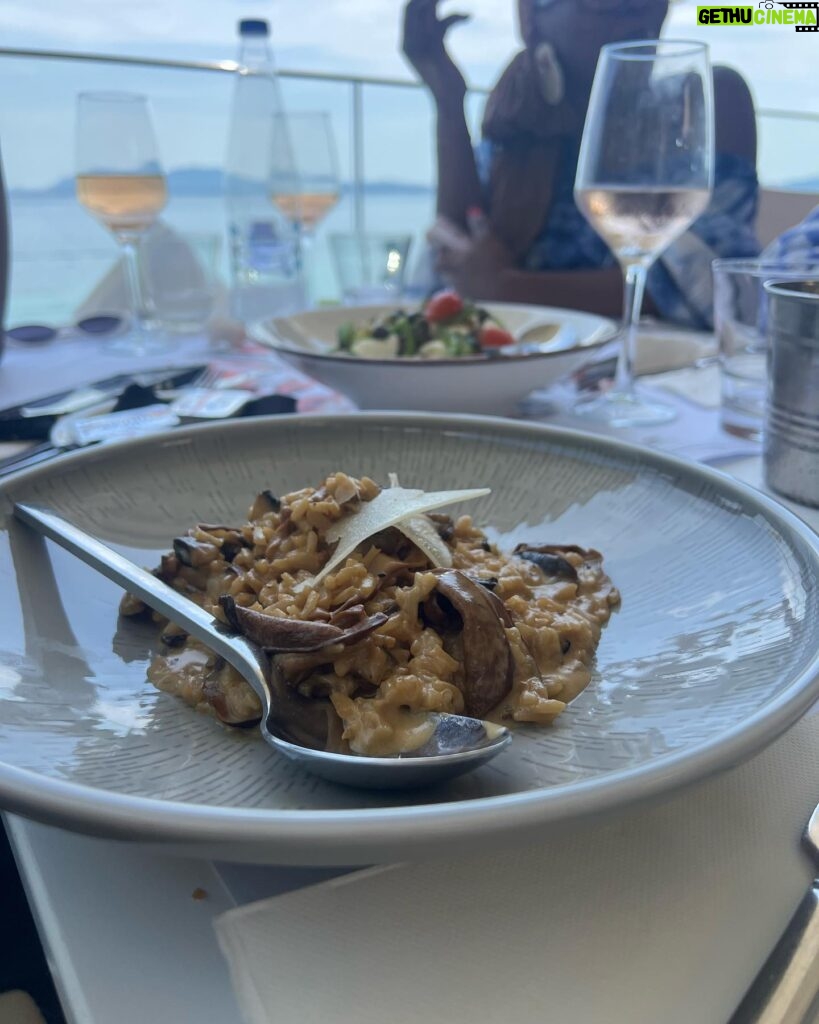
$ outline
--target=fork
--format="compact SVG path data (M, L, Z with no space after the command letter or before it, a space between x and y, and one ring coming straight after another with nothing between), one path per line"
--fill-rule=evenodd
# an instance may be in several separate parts
M200 389L208 389L217 387L223 376L222 372L211 365L207 365L199 375L181 387L159 390L155 392L158 398L165 400L171 400L183 394L193 388Z
M819 988L819 878L817 876L791 919L776 946L760 970L739 1006L730 1019L729 1024L805 1024L813 1020ZM819 874L819 805L810 817L802 839L802 845L813 861Z

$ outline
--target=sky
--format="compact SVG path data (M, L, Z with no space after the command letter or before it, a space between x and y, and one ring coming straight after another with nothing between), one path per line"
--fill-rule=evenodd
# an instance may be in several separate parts
M401 0L90 0L5 0L0 7L0 38L3 46L193 59L222 59L235 57L237 18L262 16L272 20L276 61L280 68L409 78L411 73L399 53ZM76 92L84 88L132 88L150 93L163 158L167 167L220 164L223 154L230 86L228 76L128 70L62 62L43 63L0 56L0 136L7 176L12 186L40 187L73 172L73 109ZM737 66L750 82L758 106L819 113L819 34L795 33L791 27L708 28L695 25L694 4L680 0L667 23L666 34L710 42L715 61ZM430 105L423 93L396 89L365 91L367 174L371 177L425 182L432 172ZM441 11L465 10L473 19L452 32L452 51L473 84L489 86L518 46L513 0L444 0ZM819 121L797 125L762 118L762 176L772 181L819 177ZM349 90L332 84L285 84L287 104L304 109L327 109L333 116L343 166L349 169Z

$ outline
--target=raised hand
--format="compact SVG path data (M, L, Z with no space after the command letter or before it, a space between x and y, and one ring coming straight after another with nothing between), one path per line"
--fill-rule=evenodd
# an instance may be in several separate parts
M462 74L448 53L445 44L446 33L454 25L468 20L469 15L457 13L439 19L437 10L440 0L409 0L405 9L402 48L405 55L438 102L462 101L466 92L466 84Z

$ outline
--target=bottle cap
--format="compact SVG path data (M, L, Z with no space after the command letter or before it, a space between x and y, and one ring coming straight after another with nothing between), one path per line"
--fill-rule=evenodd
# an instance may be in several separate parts
M263 19L244 19L239 22L239 32L241 36L269 36L269 23Z

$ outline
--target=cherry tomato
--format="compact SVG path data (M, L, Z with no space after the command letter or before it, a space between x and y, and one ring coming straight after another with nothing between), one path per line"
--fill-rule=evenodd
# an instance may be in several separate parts
M493 349L505 347L515 343L514 337L507 331L495 325L487 323L481 328L479 336L479 342L482 349Z
M460 296L454 291L446 290L433 295L425 307L424 314L429 322L433 323L451 320L460 314L463 309L463 302Z

